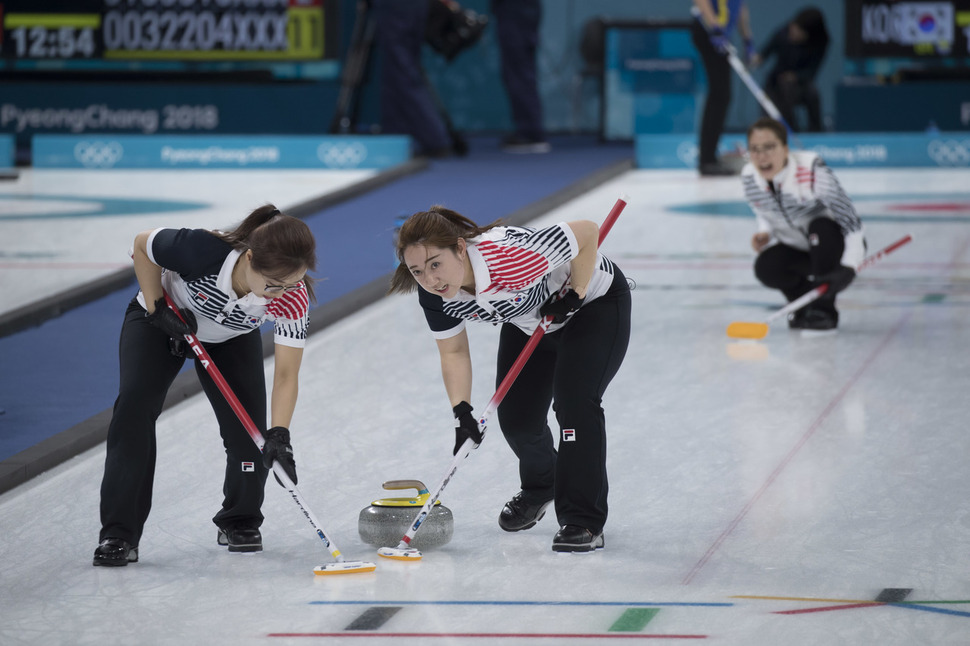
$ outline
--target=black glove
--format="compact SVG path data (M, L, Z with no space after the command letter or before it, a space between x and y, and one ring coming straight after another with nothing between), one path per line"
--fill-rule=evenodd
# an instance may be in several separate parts
M187 308L178 309L182 319L169 307L163 297L155 301L154 305L155 311L150 314L146 312L145 318L149 323L167 333L172 339L181 340L187 334L196 334L198 327L197 321L193 312Z
M747 65L751 65L757 53L752 40L748 39L744 39L745 62Z
M271 469L274 461L279 463L287 475L295 485L298 481L292 447L290 443L290 433L286 427L275 426L262 433L265 441L263 448L263 461L266 468ZM281 480L277 477L277 481L284 486Z
M456 455L464 443L466 439L471 438L476 444L475 449L482 442L483 437L479 429L478 422L472 414L473 407L468 403L463 401L453 408L456 424L455 428L456 440L453 455Z
M716 50L721 54L727 55L729 39L725 34L723 29L719 27L714 27L710 29L709 34L710 41Z
M553 316L552 323L556 324L564 322L567 318L569 314L573 313L581 307L585 299L579 297L577 293L571 288L561 299L557 299L557 294L554 294L540 307L539 312L543 318L550 315Z
M838 267L827 273L816 277L816 285L824 283L829 283L829 288L827 294L833 296L847 287L854 280L856 273L854 269L840 264Z

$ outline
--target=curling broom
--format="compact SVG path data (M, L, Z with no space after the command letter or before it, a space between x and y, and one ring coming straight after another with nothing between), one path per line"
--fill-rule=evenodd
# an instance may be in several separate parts
M334 558L335 562L315 567L314 572L319 575L372 572L377 568L375 563L359 561L345 561L340 551L329 537L316 517L307 505L296 486L276 460L272 468L274 474L309 521ZM232 390L208 353L194 335L186 334L185 339L205 369L216 384L228 403L259 449L263 450L265 440L247 412ZM181 318L181 314L170 296L166 292L165 299L169 307Z
M396 547L382 547L378 549L378 555L390 559L406 561L415 561L422 559L422 552L410 546L412 539L425 520L444 489L454 475L461 463L476 446L475 441L468 437L459 449L449 466L448 471L426 500L413 522ZM547 316L541 320L538 326L503 379L478 421L480 433L484 436L488 419L496 410L552 322L552 316ZM627 203L627 197L619 198L600 227L598 243L600 246Z
M795 311L816 300L826 293L829 287L828 283L824 283L804 294L768 316L763 322L732 322L727 327L727 335L732 338L749 339L761 339L766 337L771 323ZM880 251L865 258L856 269L856 273L861 271L912 240L912 236L908 234Z

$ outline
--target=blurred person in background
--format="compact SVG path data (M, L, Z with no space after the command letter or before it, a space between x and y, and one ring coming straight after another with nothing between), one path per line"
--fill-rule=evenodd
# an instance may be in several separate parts
M789 22L774 33L770 39L751 60L752 68L773 57L775 61L765 83L765 91L793 131L801 131L796 114L796 107L804 105L807 115L809 133L823 131L819 92L814 82L830 41L823 13L813 6L802 10Z
M692 26L691 38L702 59L708 85L699 136L699 151L698 170L702 176L737 175L736 169L720 161L717 154L718 142L723 132L731 97L731 69L727 56L732 35L737 30L743 39L745 57L749 59L754 53L748 10L744 0L693 0L692 14L694 18Z
M509 101L514 131L502 140L503 151L514 153L547 153L551 147L545 136L542 119L542 106L538 90L537 69L537 56L542 8L539 0L491 0L491 8L497 20L497 32L500 48L502 81Z

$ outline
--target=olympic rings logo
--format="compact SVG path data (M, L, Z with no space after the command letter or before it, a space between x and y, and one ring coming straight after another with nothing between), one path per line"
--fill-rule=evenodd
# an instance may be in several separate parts
M940 166L967 166L970 162L970 140L964 140L962 141L937 139L930 142L927 147L927 152L930 158Z
M347 144L339 144L326 142L319 145L317 149L317 156L327 167L344 168L355 168L360 166L367 157L367 149L362 143L358 142Z
M123 146L117 141L105 142L101 141L80 141L74 148L74 158L86 168L110 168L120 161L123 156Z
M698 148L696 144L692 142L682 142L677 149L677 158L689 167L693 167L697 165L698 152Z

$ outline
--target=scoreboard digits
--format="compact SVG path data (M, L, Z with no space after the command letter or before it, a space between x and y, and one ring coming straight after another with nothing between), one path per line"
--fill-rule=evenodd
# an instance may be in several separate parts
M326 58L329 53L325 36L326 14L324 0L74 0L70 2L45 2L42 9L32 0L0 0L2 20L2 57L8 60L95 60L262 61L311 61Z
M3 49L4 55L20 59L51 59L92 58L101 49L96 45L95 34L100 22L98 16L81 14L28 14L9 14L5 16L3 30L4 34Z

